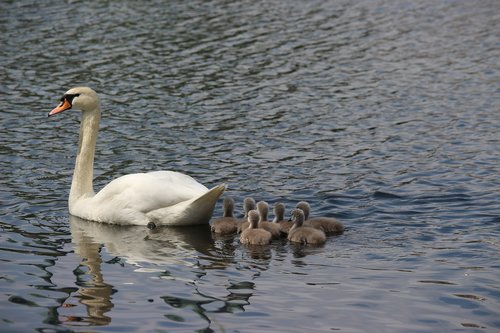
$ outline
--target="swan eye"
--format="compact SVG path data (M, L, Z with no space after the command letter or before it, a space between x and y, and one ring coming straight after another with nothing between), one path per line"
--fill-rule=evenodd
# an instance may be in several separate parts
M80 96L80 94L67 94L63 95L60 101L63 102L65 100L67 100L71 105L73 100L76 97Z

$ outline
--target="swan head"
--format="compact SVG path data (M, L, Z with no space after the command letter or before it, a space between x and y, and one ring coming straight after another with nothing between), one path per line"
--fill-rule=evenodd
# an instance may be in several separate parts
M99 105L99 98L96 92L92 89L88 87L77 87L69 90L61 97L59 105L51 111L49 112L48 116L51 116L73 108L83 111L91 111L97 109Z

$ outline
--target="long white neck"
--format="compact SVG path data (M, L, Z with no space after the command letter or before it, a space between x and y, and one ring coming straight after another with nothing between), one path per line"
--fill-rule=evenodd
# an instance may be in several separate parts
M93 110L82 111L82 116L79 139L79 145L72 182L69 198L69 206L71 212L71 207L80 197L89 197L94 195L93 186L93 166L97 135L98 135L101 112L99 106L98 106Z

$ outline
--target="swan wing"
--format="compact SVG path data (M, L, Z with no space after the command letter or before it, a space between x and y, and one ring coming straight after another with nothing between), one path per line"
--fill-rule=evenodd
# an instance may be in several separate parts
M226 186L222 184L211 189L199 197L184 201L172 206L165 207L146 213L149 220L157 225L188 225L207 224L211 217L217 200L224 191Z
M153 172L131 174L120 177L112 181L96 194L93 200L101 205L108 203L116 209L116 205L129 208L144 213L164 207L172 206L180 202L192 199L201 196L209 190L206 187L198 182L188 175L172 171L157 171Z

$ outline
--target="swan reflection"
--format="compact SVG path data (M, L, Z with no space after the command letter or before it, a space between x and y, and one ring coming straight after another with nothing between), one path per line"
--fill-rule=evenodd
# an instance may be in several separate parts
M82 304L87 308L87 317L71 315L64 316L60 320L66 323L88 323L94 325L106 325L111 322L111 318L105 315L108 312L114 307L111 301L111 297L114 292L113 286L104 282L103 276L101 272L101 266L102 260L100 256L100 244L93 242L91 238L83 235L82 234L79 241L80 246L80 250L78 254L82 257L82 262L73 272L77 279L76 283L79 287L77 294L73 296ZM67 300L64 306L66 308L76 306Z
M59 312L70 313L76 305L70 299L75 299L86 307L87 316L61 315L60 320L66 324L77 325L106 325L111 322L111 318L105 314L113 308L112 296L116 291L113 285L106 283L101 270L102 260L100 250L104 246L109 254L123 259L128 263L137 267L136 272L146 269L140 265L145 263L162 266L166 264L174 264L193 265L193 261L188 259L196 258L199 253L208 255L213 243L211 238L210 227L206 225L187 227L167 227L150 230L142 226L120 226L98 223L84 220L77 217L70 216L70 229L75 252L82 260L79 266L72 272L76 277L76 284L79 288L63 305ZM158 268L158 272L166 269ZM152 271L149 267L147 271Z
M161 227L151 230L143 226L119 226L93 222L70 216L70 224L72 239L75 246L75 252L85 258L89 249L89 239L94 243L101 244L106 247L107 252L112 255L119 256L129 263L140 267L140 263L149 263L161 265L181 262L186 265L186 259L198 253L208 254L213 243L211 239L210 229L208 225L176 227Z

